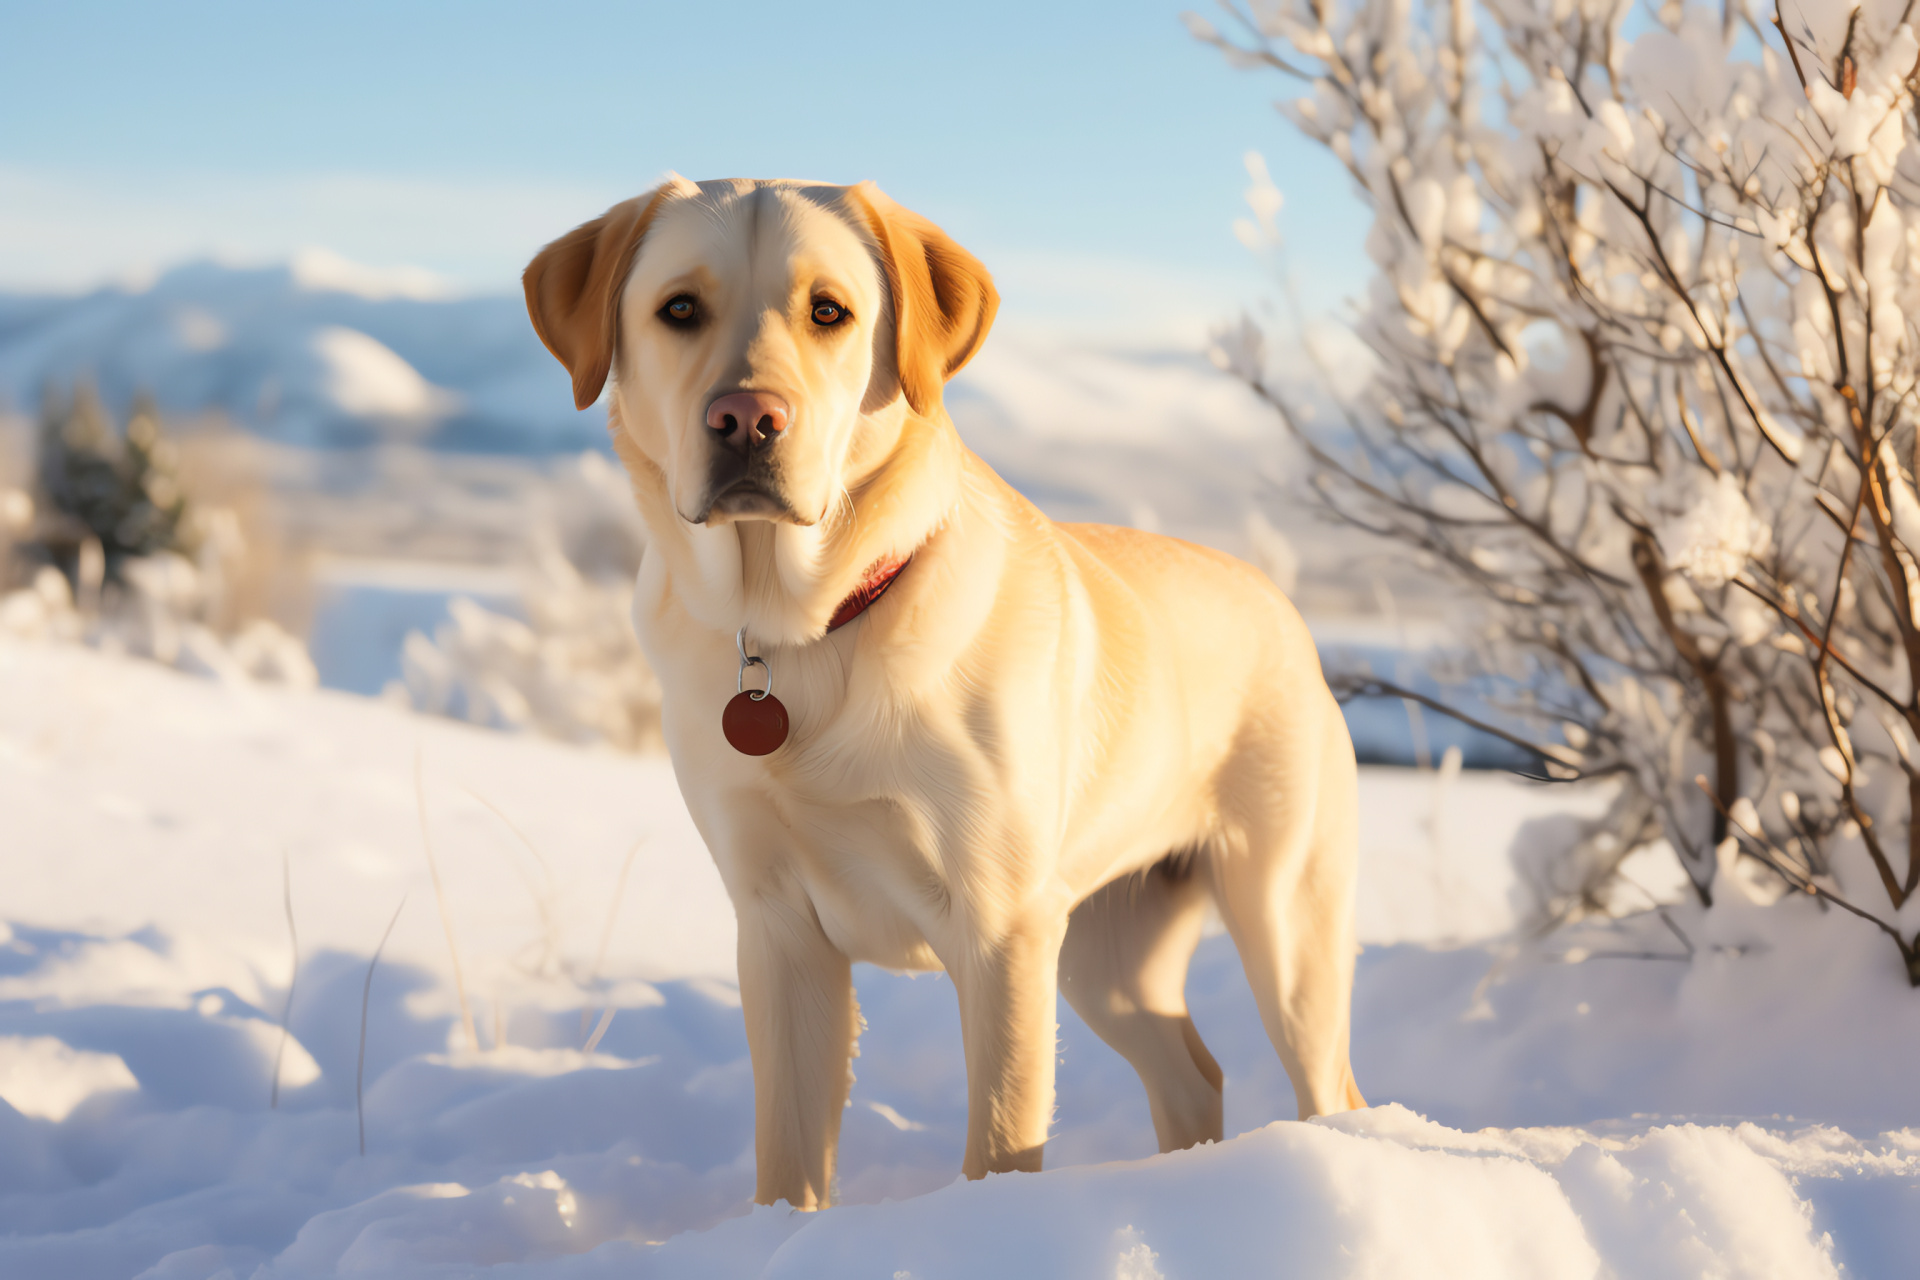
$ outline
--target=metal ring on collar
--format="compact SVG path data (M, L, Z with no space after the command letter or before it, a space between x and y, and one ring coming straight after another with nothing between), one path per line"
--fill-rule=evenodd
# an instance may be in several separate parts
M736 683L736 692L744 692L744 678L749 667L759 665L766 673L767 682L764 689L751 693L750 697L755 701L761 701L772 695L773 678L771 665L763 658L757 655L750 656L745 652L744 641L746 628L743 624L736 636L736 645L741 661Z

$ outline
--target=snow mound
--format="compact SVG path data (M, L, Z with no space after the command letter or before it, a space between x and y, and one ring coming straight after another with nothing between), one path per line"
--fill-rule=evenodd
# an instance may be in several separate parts
M459 398L429 383L407 362L379 341L359 331L336 325L323 326L312 335L310 348L322 367L322 382L331 403L345 415L364 418L414 420L426 423L453 410Z
M1445 1130L1392 1106L1327 1122L1274 1124L1226 1143L1141 1161L958 1184L907 1203L845 1208L802 1226L758 1273L770 1280L889 1273L924 1280L990 1275L1100 1278L1277 1274L1302 1277L1397 1276L1470 1280L1580 1280L1607 1272L1649 1280L1707 1275L1812 1279L1839 1274L1786 1176L1727 1130L1676 1126L1604 1145L1584 1137L1561 1159L1543 1159L1517 1142Z
M0 1036L0 1097L22 1114L58 1122L64 1120L81 1102L98 1093L139 1087L137 1081L119 1056L75 1050L62 1041L49 1036Z

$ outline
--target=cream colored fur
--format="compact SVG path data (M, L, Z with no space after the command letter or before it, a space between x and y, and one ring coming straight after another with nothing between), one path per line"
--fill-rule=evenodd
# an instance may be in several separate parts
M590 403L610 366L609 418L651 535L634 602L634 625L664 687L663 726L681 788L738 912L740 985L755 1081L758 1200L812 1208L828 1202L858 1023L850 964L948 971L959 997L970 1097L965 1174L1039 1168L1053 1108L1057 990L1141 1075L1163 1150L1221 1137L1221 1075L1186 1014L1184 978L1209 902L1225 920L1304 1117L1363 1105L1348 1063L1356 812L1354 753L1302 619L1265 577L1222 553L1126 529L1053 523L963 446L939 400L939 386L983 340L996 300L986 270L930 225L863 186L675 180L549 246L526 275L533 320ZM767 487L787 509L777 517L728 515L705 489L715 434L703 419L714 397L742 389L778 392L793 408ZM735 630L744 625L793 721L790 740L762 759L738 754L721 735L721 710L736 691ZM913 561L880 602L845 628L825 636L827 618L877 561L911 553ZM674 331L658 312L674 296L696 296L704 323ZM824 330L810 316L821 297L841 304L851 318Z

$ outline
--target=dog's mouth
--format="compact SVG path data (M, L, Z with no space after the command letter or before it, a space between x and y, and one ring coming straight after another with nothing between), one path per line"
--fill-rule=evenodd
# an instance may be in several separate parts
M714 496L708 512L709 519L716 514L736 519L757 519L781 521L804 525L813 523L801 517L784 497L751 480L742 479Z
M705 495L695 513L681 512L690 523L716 525L737 521L756 520L808 526L817 523L818 516L803 516L789 496L784 469L769 446L743 453L727 447L712 448L706 460Z
M800 514L779 489L758 476L742 476L711 492L705 509L696 516L687 517L693 524L712 524L743 520L761 520L807 526L816 522Z

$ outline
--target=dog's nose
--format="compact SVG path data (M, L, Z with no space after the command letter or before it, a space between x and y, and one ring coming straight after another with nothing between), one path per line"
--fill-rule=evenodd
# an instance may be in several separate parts
M740 391L719 397L710 404L705 419L707 425L732 446L744 452L776 436L786 428L790 414L789 406L781 396L765 391Z

